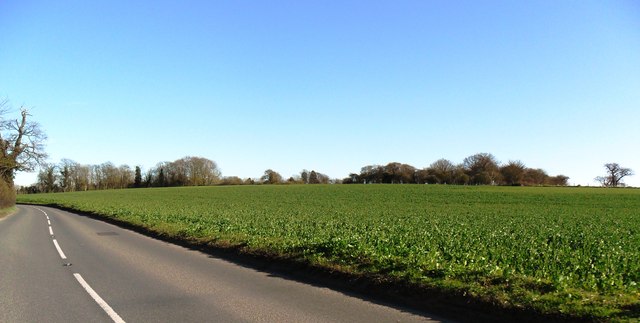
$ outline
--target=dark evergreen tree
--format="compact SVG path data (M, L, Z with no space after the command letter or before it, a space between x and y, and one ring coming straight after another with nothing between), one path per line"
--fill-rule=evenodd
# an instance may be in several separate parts
M139 166L136 166L135 168L134 187L137 188L141 187L142 185L142 177L141 170Z
M155 186L164 187L165 185L165 177L164 170L165 169L161 168L160 169L157 180L157 185Z

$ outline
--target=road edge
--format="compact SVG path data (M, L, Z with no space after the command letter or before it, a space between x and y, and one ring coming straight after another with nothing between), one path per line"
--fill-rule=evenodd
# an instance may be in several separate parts
M8 217L13 215L18 212L18 210L17 205L15 206L7 208L1 209L0 210L0 221L1 221Z

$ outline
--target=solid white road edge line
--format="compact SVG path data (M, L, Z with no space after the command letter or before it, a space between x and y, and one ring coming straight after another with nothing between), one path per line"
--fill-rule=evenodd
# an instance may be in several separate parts
M56 239L53 239L53 242L60 256L63 260L67 259L65 255L59 245Z
M109 316L114 322L119 323L125 323L125 321L105 302L88 284L82 277L79 273L74 273L73 275L82 286L96 302Z

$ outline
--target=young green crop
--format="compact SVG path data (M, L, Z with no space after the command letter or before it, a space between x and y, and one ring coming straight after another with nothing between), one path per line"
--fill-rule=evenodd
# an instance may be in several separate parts
M404 185L294 185L283 186L197 187L102 191L56 194L20 195L19 201L25 203L51 203L116 218L169 235L224 246L241 246L248 252L282 256L353 273L374 275L416 284L460 291L498 302L535 308L543 311L560 312L599 317L625 314L624 307L637 306L640 297L640 190L621 189L490 187Z

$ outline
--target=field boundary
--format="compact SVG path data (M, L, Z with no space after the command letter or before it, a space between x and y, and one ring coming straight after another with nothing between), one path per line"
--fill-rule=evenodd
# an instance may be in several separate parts
M284 278L316 286L329 288L333 290L379 304L390 305L405 311L423 315L427 313L441 317L445 320L484 322L511 322L515 321L526 322L577 322L594 321L593 318L577 317L565 315L541 313L532 309L515 307L503 304L497 304L484 299L470 297L461 291L457 292L419 285L397 279L393 280L379 275L368 275L349 273L331 268L309 264L308 262L280 255L247 251L240 245L215 245L210 243L168 235L134 224L97 213L84 211L56 204L40 204L18 203L22 205L40 205L74 213L121 227L161 241L170 243L201 252L213 257L223 259L242 266Z

